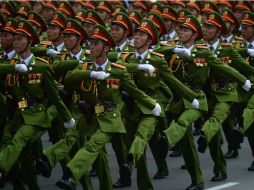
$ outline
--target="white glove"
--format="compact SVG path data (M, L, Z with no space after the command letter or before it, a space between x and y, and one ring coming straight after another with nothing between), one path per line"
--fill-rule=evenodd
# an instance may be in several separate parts
M15 64L15 70L18 72L24 73L28 71L28 69L26 65L24 64Z
M96 79L100 80L104 80L110 76L110 74L103 71L93 71L90 73L90 77Z
M157 102L156 104L153 110L152 109L152 114L155 116L160 116L161 111L161 107Z
M248 49L247 51L250 56L253 57L254 57L254 49Z
M139 64L138 66L138 70L148 71L146 72L148 72L150 76L152 76L155 70L154 66L150 64Z
M64 126L67 130L68 129L74 126L75 125L75 121L74 118L71 118L69 121L65 122L64 121Z
M192 106L196 109L200 108L199 107L199 101L195 98L192 102Z
M250 80L246 80L245 84L241 87L246 91L249 91L251 87L251 83Z
M173 51L174 53L181 54L185 56L190 56L190 52L187 52L186 49L182 48L174 48Z
M48 49L46 53L48 55L52 57L55 57L61 53L53 49Z

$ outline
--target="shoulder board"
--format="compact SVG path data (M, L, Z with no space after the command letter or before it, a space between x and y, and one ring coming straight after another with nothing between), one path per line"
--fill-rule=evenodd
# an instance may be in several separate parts
M123 54L133 54L135 52L122 51L124 52L120 52Z
M151 52L151 53L160 57L164 57L164 54L163 54L156 52Z
M235 35L235 40L244 41L244 39L242 37L236 36Z
M41 41L40 44L43 45L51 46L52 44L52 42L50 41Z
M197 44L195 47L198 49L208 49L210 48L206 45L204 44L200 45L202 44Z
M126 68L125 66L120 64L112 63L112 67L113 66L123 69L127 69Z
M160 42L160 45L165 46L172 47L172 45L171 44L165 43Z
M224 47L232 46L233 44L230 42L226 43L221 43L221 46Z
M37 60L38 58L38 60L43 62L47 64L48 64L50 63L46 60L39 57L36 57Z

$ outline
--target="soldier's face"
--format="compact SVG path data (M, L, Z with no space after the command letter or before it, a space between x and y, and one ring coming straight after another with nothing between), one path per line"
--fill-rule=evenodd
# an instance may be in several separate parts
M104 56L103 51L107 51L105 50L106 49L104 48L109 46L105 46L104 42L100 40L96 39L93 39L89 42L91 42L90 45L90 53L91 57L96 58L100 57L101 55L102 57L102 53Z
M185 8L190 11L194 16L198 16L198 12L197 9L196 9L192 7L189 6Z
M19 34L15 34L14 39L13 46L16 52L21 53L26 49L29 42L27 37L23 35Z
M92 36L93 34L94 28L94 24L86 22L84 22L83 25L84 29L88 32L89 36Z
M135 48L139 49L143 47L144 45L145 47L145 45L149 40L150 39L147 33L143 32L144 31L137 30L134 36L134 44ZM148 46L150 45L149 43Z
M250 25L247 25L243 24L242 27L242 37L246 40L250 42L252 42L254 39L254 26Z
M194 34L193 30L190 29L186 27L181 27L179 33L179 41L184 44L184 43L189 42L192 38Z
M217 37L218 37L218 28L215 26L207 24L205 24L204 27L205 31L204 32L204 39L208 41L212 40Z
M41 14L43 18L44 18L46 22L50 22L53 18L55 11L53 9L45 7L44 9L43 7L42 13L43 14Z
M47 32L48 36L48 40L53 42L57 40L61 32L61 31L60 27L59 27L55 25L49 25L48 31Z
M102 10L97 10L97 12L101 18L104 22L108 19L109 19L110 16L109 15L106 11Z
M169 20L170 19L165 19L164 22L168 31L171 31L173 27L174 26L173 21Z
M5 50L10 50L13 46L14 34L13 34L9 32L3 31L1 37L1 47Z
M111 25L110 30L110 32L112 36L116 43L118 43L124 40L125 41L127 37L127 33L125 29L124 29L120 26L116 24L112 24L114 25Z
M68 33L64 34L64 44L67 50L69 51L73 49L77 44L78 39L77 35L71 33Z
M234 13L238 20L241 21L242 19L242 13L243 11L238 9L234 11Z

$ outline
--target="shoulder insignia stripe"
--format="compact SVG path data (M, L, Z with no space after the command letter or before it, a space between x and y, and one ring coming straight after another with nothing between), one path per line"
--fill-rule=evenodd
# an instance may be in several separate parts
M156 52L151 52L151 53L160 57L164 57L164 55L160 53Z
M39 44L44 45L48 45L48 46L52 45L52 42L50 41L41 41L41 43Z
M37 57L35 58L47 64L48 64L50 63L46 60L39 57Z
M221 46L232 46L232 43L230 42L226 43L221 43Z
M160 43L160 45L165 46L172 47L172 45L170 44L164 43Z
M196 48L201 49L209 49L209 47L205 45L196 45Z
M123 69L127 69L126 68L125 66L120 64L112 63L112 67L113 66Z

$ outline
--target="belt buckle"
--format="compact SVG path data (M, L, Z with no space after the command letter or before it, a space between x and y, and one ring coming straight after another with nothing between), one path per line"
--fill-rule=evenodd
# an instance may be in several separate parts
M18 103L18 107L19 109L23 109L28 107L27 101L25 100L20 101Z
M104 111L104 106L102 105L96 105L95 108L95 113L98 114L105 112Z

